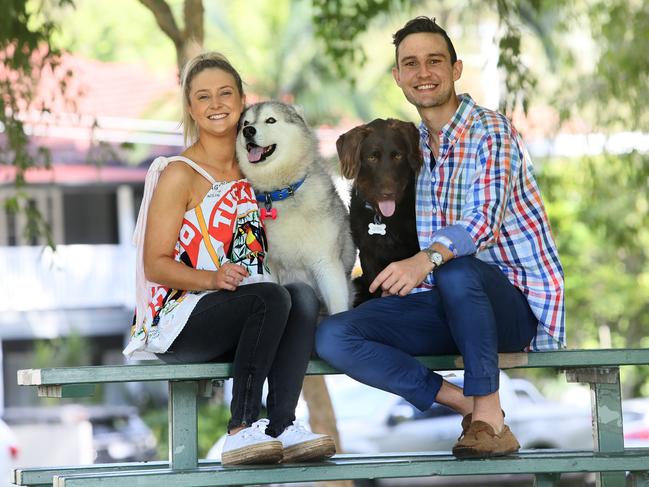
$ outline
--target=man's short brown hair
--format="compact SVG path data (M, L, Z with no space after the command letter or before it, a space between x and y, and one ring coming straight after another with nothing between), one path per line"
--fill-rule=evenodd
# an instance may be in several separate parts
M404 38L411 34L418 33L431 33L441 35L444 39L450 54L451 65L457 61L457 55L452 42L444 29L437 24L435 18L431 18L424 16L420 16L410 20L400 29L393 35L393 43L395 46L395 58L397 69L398 67L398 49L400 44Z

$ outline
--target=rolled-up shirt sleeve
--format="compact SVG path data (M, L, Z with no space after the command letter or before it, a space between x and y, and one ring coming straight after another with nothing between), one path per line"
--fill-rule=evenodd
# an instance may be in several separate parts
M486 135L480 146L478 153L478 166L471 186L467 189L461 219L455 223L439 230L433 235L432 242L449 239L455 247L455 253L457 257L473 254L491 246L498 240L512 189L514 169L520 166L520 160L510 137L506 134Z
M431 242L434 243L440 243L452 251L454 257L459 257L467 255L471 255L476 253L476 247L470 235L464 226L459 224L454 224L443 228L434 233Z

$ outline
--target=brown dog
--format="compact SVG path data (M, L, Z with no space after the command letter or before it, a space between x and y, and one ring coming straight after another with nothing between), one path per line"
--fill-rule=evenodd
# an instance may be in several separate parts
M415 178L423 162L419 147L419 133L414 124L392 119L376 119L368 124L356 127L338 138L337 147L343 176L353 181L350 211L350 218L353 240L359 251L363 275L355 280L356 296L354 305L381 295L380 290L370 295L369 286L380 271L390 263L410 257L419 251L415 220Z

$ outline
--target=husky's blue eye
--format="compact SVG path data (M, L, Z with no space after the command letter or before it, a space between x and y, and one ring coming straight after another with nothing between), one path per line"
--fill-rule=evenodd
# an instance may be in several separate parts
M274 117L270 117L266 119L265 122L269 124L273 124L276 123L276 119L272 118Z

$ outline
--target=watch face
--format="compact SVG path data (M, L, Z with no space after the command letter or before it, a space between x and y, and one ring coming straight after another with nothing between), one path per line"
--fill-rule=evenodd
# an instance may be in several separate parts
M443 258L442 254L436 251L432 250L428 248L429 249L425 249L425 253L426 253L431 263L436 267L437 267L441 266L443 262Z

